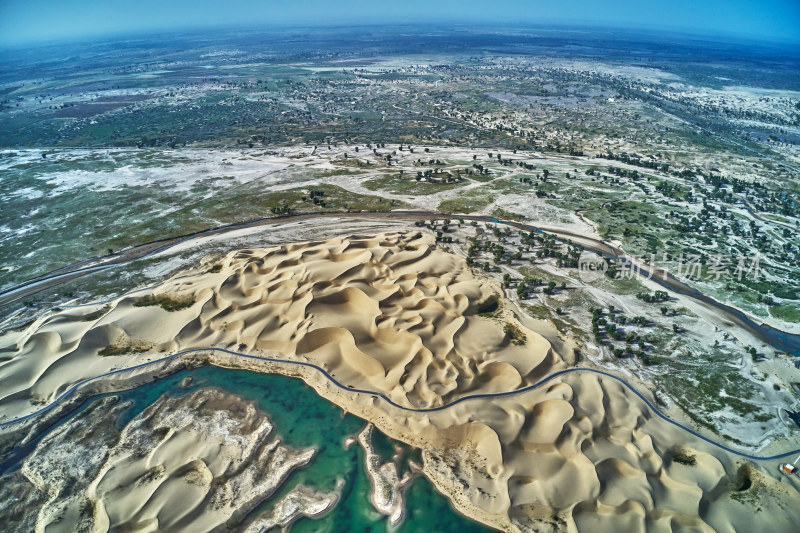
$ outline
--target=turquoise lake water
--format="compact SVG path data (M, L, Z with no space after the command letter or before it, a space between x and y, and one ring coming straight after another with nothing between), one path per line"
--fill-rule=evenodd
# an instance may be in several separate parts
M364 467L364 452L358 443L345 450L342 443L347 437L356 435L366 423L354 415L345 414L340 408L317 395L315 391L297 378L207 366L199 369L179 372L171 376L115 395L134 403L119 420L120 428L164 394L179 396L203 387L213 386L255 402L274 424L274 433L288 445L296 448L314 446L319 450L315 458L306 468L295 471L284 486L256 511L269 509L273 502L299 483L324 491L333 490L340 479L345 480L340 499L333 511L319 519L302 518L291 527L292 532L458 532L462 533L494 531L457 513L446 498L436 492L428 481L422 477L416 478L406 492L406 516L399 526L390 529L387 517L376 512L369 501L370 482ZM395 445L402 445L401 474L408 469L408 459L419 461L419 452L374 430L373 443L377 451L388 460L393 455ZM180 381L190 375L194 381L187 387L180 387ZM89 405L93 399L83 405Z

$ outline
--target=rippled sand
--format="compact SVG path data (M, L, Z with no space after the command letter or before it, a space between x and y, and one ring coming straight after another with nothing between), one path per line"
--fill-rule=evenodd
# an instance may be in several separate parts
M506 397L471 399L438 411L418 412L444 406L469 395L516 390L575 363L570 349L559 354L543 336L527 327L496 282L475 276L462 259L437 249L430 235L412 232L348 238L232 252L211 272L174 278L152 292L176 300L192 298L193 305L171 312L154 305L137 307L148 292L124 296L106 307L74 309L45 315L25 329L0 335L0 415L8 419L33 411L83 379L191 348L220 348L317 365L345 387L341 389L313 368L261 362L219 352L191 356L217 364L295 375L305 379L323 396L375 424L388 435L424 449L424 473L467 515L504 530L699 530L750 530L767 524L771 531L789 531L800 519L798 489L753 468L747 471L731 456L696 439L656 417L638 397L613 379L577 373L554 379L536 390ZM746 477L750 477L755 504L731 497ZM678 447L697 459L693 467L671 461ZM397 406L369 392L355 392L351 388L382 393Z

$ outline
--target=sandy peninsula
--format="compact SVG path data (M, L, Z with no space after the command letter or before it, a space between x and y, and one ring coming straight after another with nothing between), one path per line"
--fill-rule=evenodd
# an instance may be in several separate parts
M250 511L273 494L289 479L295 469L303 467L313 460L316 449L291 449L274 436L272 422L252 403L215 388L203 388L183 397L163 396L121 428L116 427L120 416L129 406L113 397L101 400L49 433L23 462L19 471L4 475L0 494L5 502L16 508L2 510L9 531L102 531L111 530L164 531L212 531L237 523ZM287 525L300 516L322 514L336 502L337 493L319 494L298 484L286 494L263 521L264 525Z

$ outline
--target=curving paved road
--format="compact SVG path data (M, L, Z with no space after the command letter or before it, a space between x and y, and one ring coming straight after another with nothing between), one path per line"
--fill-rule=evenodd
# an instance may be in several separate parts
M342 384L323 368L312 363L249 354L221 348L193 348L184 350L168 356L122 369L118 369L83 380L70 387L51 403L34 412L0 424L1 429L42 414L66 399L73 393L84 386L99 379L153 365L189 354L215 351L249 359L308 367L318 371L337 387L346 391L377 396L394 407L405 411L423 413L442 411L460 403L477 399L487 399L509 397L536 389L556 378L573 372L593 373L616 380L627 388L643 401L654 414L665 421L714 446L737 456L757 461L769 461L800 454L800 448L771 456L758 456L739 451L719 442L715 441L672 419L663 413L640 392L624 379L604 371L590 368L578 367L559 371L545 377L533 384L522 388L504 392L472 394L459 398L448 404L430 408L413 408L400 405L381 392L354 388Z

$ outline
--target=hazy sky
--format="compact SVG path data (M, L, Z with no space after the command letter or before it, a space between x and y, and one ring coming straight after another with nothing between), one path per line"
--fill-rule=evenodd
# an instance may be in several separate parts
M711 35L738 35L759 40L800 42L800 0L495 0L478 2L469 0L324 0L275 1L271 0L0 0L0 44L7 45L157 30L220 26L353 24L380 22L435 22L565 24L616 26L624 28L664 28Z

